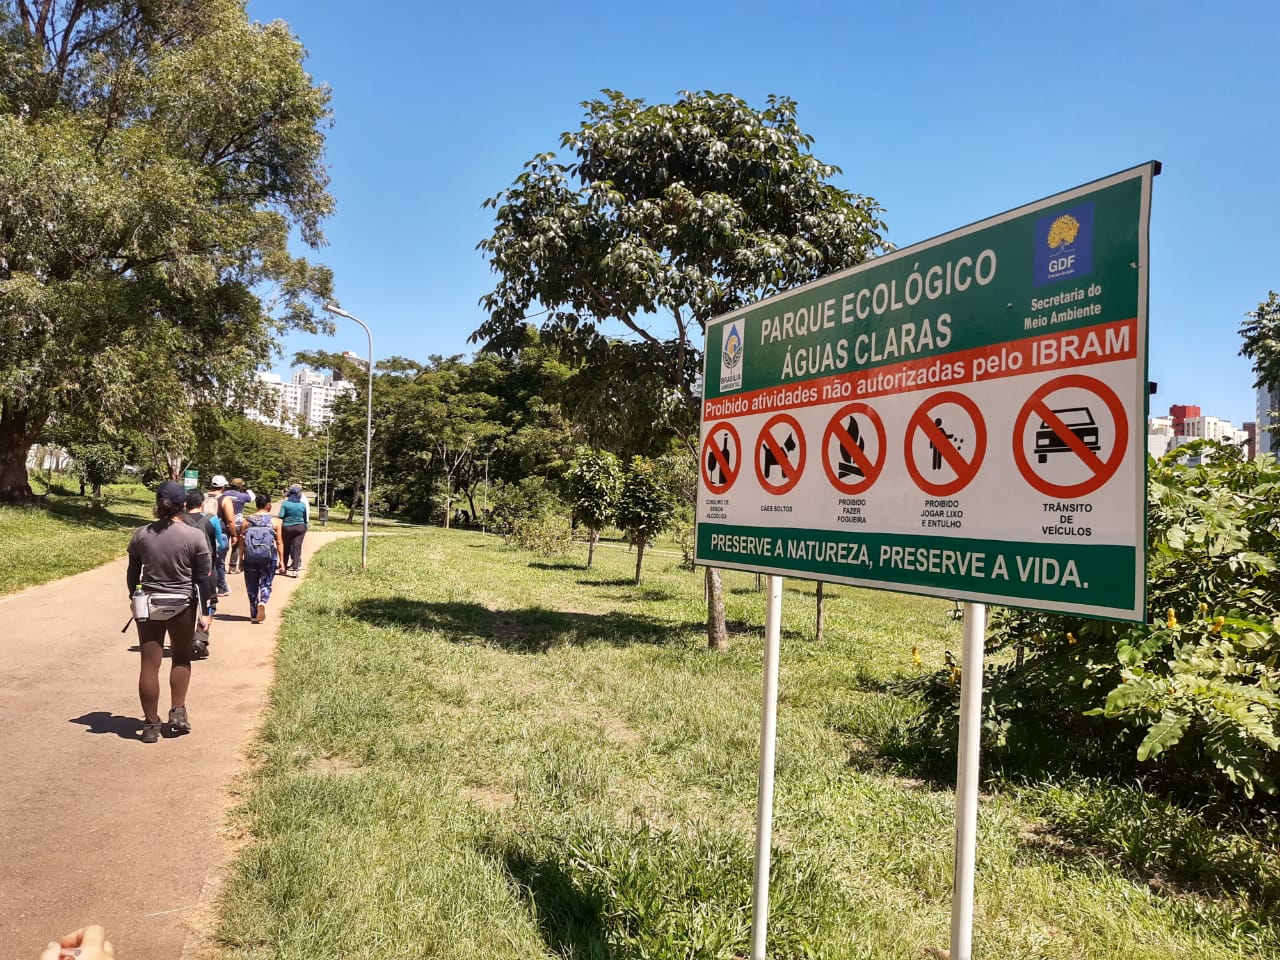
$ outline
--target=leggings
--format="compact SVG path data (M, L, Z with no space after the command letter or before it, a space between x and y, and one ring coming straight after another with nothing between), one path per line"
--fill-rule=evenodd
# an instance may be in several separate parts
M277 562L274 557L268 562L245 560L243 573L249 600L251 617L256 616L259 604L268 602L271 595L272 585L277 567Z
M286 558L285 567L296 572L302 569L302 547L303 539L307 531L307 527L305 523L282 527L282 531Z

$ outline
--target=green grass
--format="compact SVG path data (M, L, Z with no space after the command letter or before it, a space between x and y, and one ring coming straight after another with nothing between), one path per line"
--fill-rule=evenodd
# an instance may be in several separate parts
M55 483L53 492L38 506L0 506L0 596L87 570L123 555L132 531L150 518L155 496L139 484L110 485L104 488L105 505L95 510L86 499L73 495ZM37 493L45 493L44 485L32 479Z
M362 576L357 540L340 541L318 554L284 618L270 707L236 819L247 840L223 895L218 940L223 958L407 957L528 958L734 958L748 953L764 602L750 574L726 573L727 615L735 629L729 654L705 651L701 574L679 571L673 556L647 556L644 584L630 584L634 555L618 549L597 550L595 570L580 569L585 548L565 558L544 560L473 532L427 530L375 540ZM826 640L812 640L813 585L789 580L785 589L770 947L775 958L913 958L948 941L954 800L951 790L887 759L882 747L908 738L917 707L898 684L913 673L912 644L931 669L960 641L944 602L843 588L829 590ZM1208 882L1225 864L1275 863L1275 838L1221 837L1141 794L1082 783L996 788L982 797L974 955L985 958L1220 958L1265 956L1280 947L1266 885ZM1200 882L1177 879L1191 840L1203 848ZM1160 836L1159 856L1123 846L1126 830Z

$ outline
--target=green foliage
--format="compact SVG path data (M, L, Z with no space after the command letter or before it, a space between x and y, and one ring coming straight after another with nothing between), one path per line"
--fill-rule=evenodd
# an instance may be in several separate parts
M1280 299L1275 291L1270 291L1267 300L1259 304L1256 310L1246 314L1247 319L1241 326L1239 332L1243 342L1239 354L1253 360L1252 369L1256 376L1254 387L1280 387Z
M605 451L594 451L584 448L579 451L566 476L574 517L595 534L612 520L622 488L622 469L617 457Z
M311 438L299 438L277 428L238 415L229 415L220 420L217 433L204 439L197 448L191 465L200 471L201 483L207 484L214 474L222 474L228 478L241 477L251 489L277 496L286 484L293 482L312 483L316 473L317 461L323 457L323 443Z
M505 534L513 530L519 522L545 520L561 508L561 504L554 488L543 477L531 476L515 482L500 481L492 487L490 498L490 524L495 531Z
M563 517L540 515L522 516L504 521L502 525L504 540L508 543L544 556L561 556L568 552L572 545L572 535L570 524Z
M190 442L192 404L220 406L269 356L276 335L287 327L328 328L312 308L332 290L330 272L288 252L292 228L312 247L324 241L318 225L333 207L322 157L329 93L306 76L301 45L283 23L251 24L240 0L157 0L148 4L3 2L0 9L0 183L0 424L0 497L22 497L29 489L20 458L51 416L73 417L108 431L155 431L172 473L175 453Z
M1138 625L1012 610L996 612L987 646L997 663L986 675L985 723L993 746L1023 752L1041 748L1046 727L1056 731L1051 750L1064 750L1102 770L1150 769L1173 790L1213 799L1227 783L1246 798L1276 792L1280 766L1280 565L1280 466L1269 456L1245 462L1236 448L1202 441L1181 447L1151 465L1148 492L1148 596L1150 623ZM956 672L950 668L921 681L930 706L924 728L941 742L953 734ZM1116 738L1129 744L1129 751L1114 751ZM1189 457L1204 461L1194 466L1183 461Z
M702 332L711 317L863 260L883 248L879 205L873 199L846 192L828 181L841 171L810 154L812 139L797 125L795 101L773 95L761 110L730 94L684 92L675 103L654 105L608 90L604 98L583 103L587 115L579 129L562 134L561 145L571 158L562 162L553 152L536 155L508 189L487 201L496 219L493 235L479 244L501 280L482 302L489 316L472 337L505 354L520 348L526 335L525 319L535 302L550 310L542 328L545 336L612 371L619 369L606 330L618 323L642 345L621 350L640 353L640 380L651 381L656 372L689 408L674 419L687 433L696 420L692 390Z
M663 483L657 467L653 461L638 456L633 458L625 473L615 514L617 524L638 543L648 542L665 530L675 516L675 502Z
M75 463L79 477L86 483L95 488L96 497L102 485L113 482L120 476L125 464L125 453L117 446L103 441L73 446L70 451Z

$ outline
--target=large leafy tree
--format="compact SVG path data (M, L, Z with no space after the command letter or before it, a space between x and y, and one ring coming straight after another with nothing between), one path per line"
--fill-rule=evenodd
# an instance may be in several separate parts
M276 335L286 326L326 327L311 308L331 291L330 272L288 252L292 229L311 247L324 241L319 226L332 207L322 160L329 94L302 70L303 49L284 24L251 24L240 0L0 0L0 500L29 497L24 452L51 418L79 419L118 431L167 419L177 424L174 437L192 439L185 423L192 405L219 404L268 357Z
M866 259L883 248L881 209L874 199L846 191L829 181L841 171L811 155L812 138L799 128L794 100L772 95L761 110L730 94L683 92L675 103L654 105L607 90L604 98L585 102L586 117L579 129L561 135L564 160L549 152L535 156L510 187L488 200L497 221L492 235L479 244L501 279L481 303L489 315L472 336L490 350L509 352L520 348L528 316L543 311L542 333L557 344L589 358L608 338L629 337L664 373L666 387L686 404L685 439L692 447L697 405L695 386L706 323L715 316ZM717 648L727 645L719 573L708 569L708 643Z

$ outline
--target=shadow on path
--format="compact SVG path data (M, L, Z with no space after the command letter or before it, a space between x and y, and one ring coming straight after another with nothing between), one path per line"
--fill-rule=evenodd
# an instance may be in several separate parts
M88 734L114 734L123 740L141 740L141 722L136 718L116 715L106 711L94 711L72 719L68 722L84 725Z

